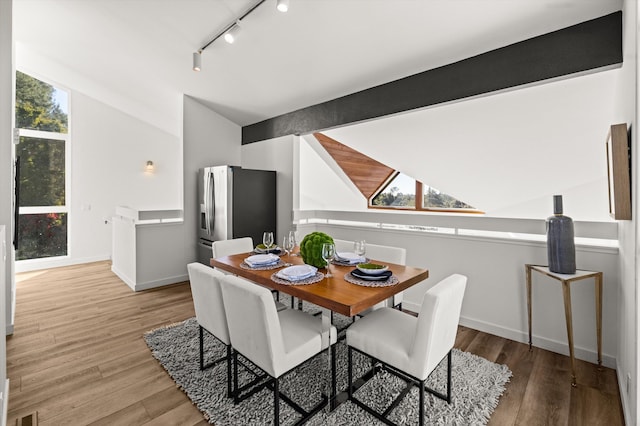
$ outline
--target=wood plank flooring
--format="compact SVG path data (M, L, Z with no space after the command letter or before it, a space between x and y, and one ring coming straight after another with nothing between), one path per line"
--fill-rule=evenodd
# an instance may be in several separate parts
M39 425L205 425L207 421L151 355L142 337L144 332L192 317L194 313L189 284L183 283L158 289L134 293L110 271L110 261L18 274L15 332L7 341L7 367L10 385L8 425L15 425L17 420L37 411ZM615 371L607 368L600 372L595 365L578 361L578 388L570 388L569 358L536 348L531 353L526 345L460 326L455 346L510 367L514 374L491 419L490 425L623 425L622 413Z

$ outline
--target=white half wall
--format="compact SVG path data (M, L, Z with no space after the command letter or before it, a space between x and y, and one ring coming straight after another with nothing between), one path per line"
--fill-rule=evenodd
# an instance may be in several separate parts
M528 342L527 308L525 286L525 264L546 264L546 244L541 242L507 241L491 238L411 232L350 226L344 226L317 223L298 226L301 236L317 229L339 239L355 241L363 238L369 243L402 247L407 250L407 265L429 269L429 278L405 291L403 308L418 312L425 291L450 274L461 273L469 278L461 315L461 324L495 335L521 342ZM618 354L617 311L620 280L617 249L607 248L578 248L576 255L578 268L604 272L603 319L603 356L606 366L615 368ZM533 280L533 342L535 346L568 355L567 337L561 283L534 273ZM597 359L594 281L587 280L571 284L571 289L576 357L594 363ZM498 219L504 222L504 229L510 229L510 219ZM385 215L384 221L393 224L392 213Z

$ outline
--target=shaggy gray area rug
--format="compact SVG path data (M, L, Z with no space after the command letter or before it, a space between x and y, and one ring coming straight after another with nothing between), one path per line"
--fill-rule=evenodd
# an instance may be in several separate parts
M265 388L237 406L226 396L226 362L221 363L204 371L199 370L199 350L198 325L194 317L183 322L148 332L143 336L153 355L162 365L177 384L213 425L258 425L273 424L273 392ZM450 405L426 392L425 399L425 423L431 425L486 425L512 374L506 366L497 364L475 355L454 349L452 359L452 401ZM321 355L297 368L280 379L280 390L306 409L319 402L321 394L326 392L329 374L327 355ZM404 387L404 382L388 372L381 371L356 392L357 397L382 411ZM318 413L309 421L309 425L363 425L382 424L378 420L347 400L331 413L324 410ZM390 415L390 419L399 424L417 424L418 390L415 386ZM347 351L343 339L337 345L338 390L347 389ZM219 358L226 353L224 345L205 332L205 362ZM441 392L446 391L446 359L430 376L428 386ZM280 413L280 424L285 425L294 424L301 416L281 400ZM370 361L354 352L355 375L360 376L370 367ZM336 315L333 321L338 325L348 323L350 319ZM251 375L241 370L240 380L241 384L251 379Z

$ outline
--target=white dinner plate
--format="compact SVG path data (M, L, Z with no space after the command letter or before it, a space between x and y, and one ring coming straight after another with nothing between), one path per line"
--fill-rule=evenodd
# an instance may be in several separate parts
M280 258L276 255L272 254L258 254L256 255L252 255L245 259L247 263L256 265L257 264L268 264L277 262Z
M318 269L310 265L305 264L303 265L295 265L282 269L279 274L288 277L295 278L309 276L314 276Z

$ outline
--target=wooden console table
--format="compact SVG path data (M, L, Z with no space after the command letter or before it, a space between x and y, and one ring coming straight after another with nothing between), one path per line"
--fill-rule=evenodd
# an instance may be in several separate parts
M532 349L532 332L531 271L533 270L559 281L562 283L566 323L571 364L572 386L576 386L575 360L574 353L571 302L570 285L572 282L582 280L593 277L595 281L596 326L597 338L598 364L601 369L602 363L602 311L603 273L595 271L576 270L575 274L561 274L550 271L548 267L538 265L526 264L525 266L529 335L529 348Z

